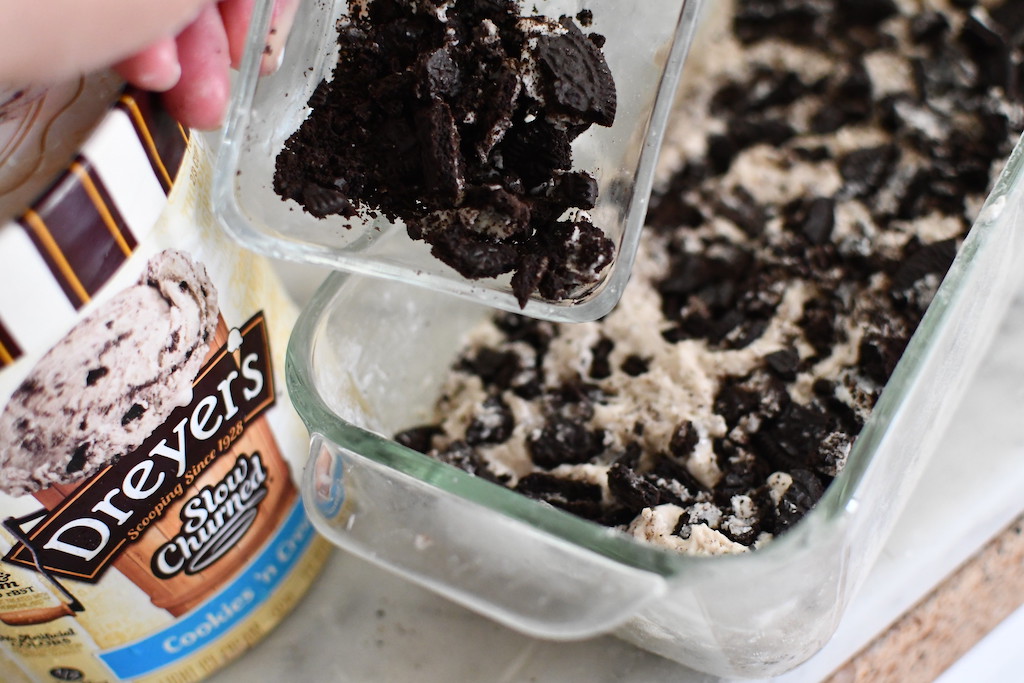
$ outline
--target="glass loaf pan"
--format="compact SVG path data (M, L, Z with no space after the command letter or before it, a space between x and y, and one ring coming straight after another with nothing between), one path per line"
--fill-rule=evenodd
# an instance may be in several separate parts
M471 281L432 256L428 244L410 239L404 226L381 219L348 221L336 215L320 220L302 210L295 201L284 202L272 189L276 158L284 143L309 113L308 97L322 80L330 76L337 52L335 23L346 14L347 0L314 0L297 16L278 72L258 79L273 0L257 0L252 27L226 122L212 191L214 210L229 233L249 248L276 257L415 284L515 312L521 309L510 287L510 275ZM609 0L532 0L523 7L546 16L575 15L585 8L593 11L592 31L613 36L603 50L618 86L618 112L612 128L592 127L573 143L574 167L592 173L599 183L598 204L589 214L617 247L616 258L593 288L556 303L533 297L522 310L533 317L564 321L585 321L600 318L615 305L629 277L649 199L655 163L680 72L692 39L702 0L647 0L638 4Z
M318 529L338 545L509 626L537 636L568 639L613 632L639 646L700 670L724 676L768 677L790 669L810 657L830 639L851 597L866 577L989 342L1019 280L1024 199L1021 177L1022 149L1018 144L852 450L847 465L815 508L793 528L756 553L709 558L681 556L654 549L436 461L393 442L388 436L428 416L465 332L491 312L487 307L399 282L376 282L339 273L329 278L300 317L289 346L287 376L293 402L312 433L312 455L303 485L307 508Z

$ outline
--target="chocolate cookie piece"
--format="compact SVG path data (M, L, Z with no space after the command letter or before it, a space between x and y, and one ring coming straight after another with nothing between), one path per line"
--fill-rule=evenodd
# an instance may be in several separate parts
M466 442L472 446L491 443L502 443L508 440L515 426L515 419L508 404L499 396L491 396L484 402L466 430Z
M608 471L608 483L610 491L617 501L632 512L631 517L636 515L645 508L656 506L661 499L658 487L640 475L633 469L621 462L616 462Z
M475 117L476 121L473 127L477 132L476 152L480 162L486 163L493 149L513 126L512 118L516 111L518 100L522 91L522 78L516 73L514 64L507 60L501 60L490 70L481 74L481 78L487 78L486 94L483 87L478 86L482 96L490 95L482 98L475 112L467 112L467 115Z
M565 34L541 36L537 42L535 57L543 75L542 88L547 106L568 117L570 121L580 121L610 127L614 122L617 109L616 89L612 75L602 52L580 29L571 18L564 16L558 21L565 30Z
M811 122L811 129L818 134L832 133L843 127L862 123L871 118L874 111L873 87L865 66L860 60L853 60L830 79L827 85L828 95L822 106L813 116Z
M829 417L817 406L789 402L779 414L768 421L753 436L752 441L759 450L759 454L767 460L775 470L787 471L801 467L812 467L818 455L818 446L825 437L832 432Z
M520 258L516 270L511 279L511 285L513 293L521 307L525 307L533 293L538 290L548 271L551 261L549 256L539 253L527 253Z
M772 472L771 466L750 447L735 443L730 439L726 438L715 441L715 451L719 456L719 466L722 470L722 476L711 492L711 499L721 506L729 506L734 496L741 495L751 496L755 498Z
M817 86L814 82L808 85L800 75L791 70L764 65L758 65L748 77L742 81L726 83L719 88L712 97L709 109L716 115L729 117L739 114L748 119L750 114L765 114L771 110L790 105L813 92ZM734 123L735 119L730 119L730 124Z
M733 22L733 29L738 39L746 44L758 42L772 36L795 42L806 42L812 39L815 33L812 29L822 18L822 12L812 2L787 0L781 2L777 0L741 0L737 5L737 10Z
M450 108L444 101L433 100L415 113L416 129L424 175L424 189L428 192L435 193L441 202L450 202L455 205L461 204L466 183L464 166L461 155L461 139Z
M602 337L591 349L592 357L589 374L591 378L599 380L609 377L612 373L612 368L608 358L614 348L614 342L606 337Z
M492 387L502 390L510 387L513 380L522 370L519 354L509 350L500 351L488 347L484 347L471 356L463 359L460 363L459 368L480 377L485 387Z
M899 10L895 0L838 0L836 4L836 22L840 27L859 26L874 26L898 14Z
M571 140L564 130L551 121L542 118L514 126L506 134L499 149L503 166L516 175L527 188L536 188L551 180L556 172L570 169L572 164Z
M987 14L972 12L966 18L959 38L977 67L977 85L981 88L996 87L1006 89L1011 83L1011 48L1000 26L991 21Z
M450 48L446 46L421 54L418 58L416 66L418 77L413 85L415 93L420 100L429 101L442 101L457 94L463 86L462 80L463 76Z
M396 434L394 438L397 443L417 451L425 454L430 452L433 447L433 437L444 433L438 425L424 425L404 430Z
M540 472L533 472L520 479L516 486L515 490L533 499L542 501L582 517L595 520L601 518L604 512L601 502L602 496L601 487L595 484L567 479Z
M864 337L859 346L859 361L862 372L882 387L886 383L896 366L906 346L907 340L902 336L891 336L873 332Z
M747 189L741 186L737 186L732 193L721 198L716 206L717 214L728 219L749 236L755 237L763 230L768 218L768 214Z
M524 17L514 0L478 2L374 0L365 12L357 11L362 3L350 0L351 17L338 29L339 58L331 78L320 84L308 102L311 114L289 138L276 160L273 189L283 198L296 201L312 216L377 214L406 224L410 238L429 243L432 255L468 279L492 278L512 272L512 291L523 307L533 295L556 301L581 294L597 284L614 257L615 245L582 213L596 207L598 184L591 174L573 169L572 141L593 124L612 126L616 108L615 83L600 48L604 39L584 34L573 18ZM569 230L559 223L571 213Z
M540 431L528 439L528 448L534 463L540 468L551 469L563 464L577 464L588 461L603 451L603 433L592 431L578 422L559 416L552 416Z
M689 420L683 420L676 427L672 433L668 447L672 456L682 459L689 456L699 442L699 435L693 422Z
M438 460L456 467L468 473L498 484L505 484L509 479L504 476L498 476L491 470L483 456L475 449L464 441L454 441L443 452L432 451L431 455Z
M855 197L863 197L878 190L888 177L900 153L898 149L889 144L854 150L839 159L839 171L845 183L843 191L844 195Z
M671 502L681 506L694 502L698 498L706 497L709 489L697 479L687 468L685 464L685 458L679 458L660 454L654 457L654 463L648 475L660 483L661 498L663 502Z
M786 489L777 505L768 504L769 513L764 521L767 528L775 535L783 532L801 519L818 501L824 493L825 486L816 474L804 469L794 469L790 474L792 482Z
M795 207L787 223L787 227L803 235L809 243L816 246L830 242L835 222L835 199L828 197L814 197L800 200Z
M790 381L795 380L800 362L799 352L792 348L786 348L768 354L765 358L766 363L770 370L783 380Z
M427 241L432 245L431 254L466 277L472 279L495 277L513 270L518 260L516 250L514 245L478 236L463 228L459 229L452 229L435 232Z
M916 43L936 45L943 39L951 28L948 20L942 13L935 11L925 11L914 17L910 24L911 37Z
M952 263L957 251L957 239L948 239L907 249L907 256L898 266L893 276L893 289L898 290L907 289L920 279L929 275L933 275L942 278Z
M650 368L650 361L647 359L637 354L631 354L624 359L620 369L629 376L636 377L646 373Z
M596 205L599 189L596 179L588 173L581 171L560 173L556 172L548 196L551 200L564 207L573 207L586 210L593 209Z
M601 231L588 220L581 217L571 221L559 221L550 226L547 232L532 244L543 245L540 249L547 254L549 261L547 268L540 280L537 290L547 299L558 300L573 296L588 285L596 281L602 271L611 263L614 257L615 246Z

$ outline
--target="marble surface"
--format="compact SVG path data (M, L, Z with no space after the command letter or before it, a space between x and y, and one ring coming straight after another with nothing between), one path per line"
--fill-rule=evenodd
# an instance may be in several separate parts
M261 644L212 678L213 683L232 683L254 680L420 683L460 681L559 683L569 681L642 683L718 681L608 637L573 643L543 642L505 629L339 550L298 608ZM1024 297L1019 295L951 424L935 426L947 434L863 590L855 597L834 638L816 657L778 680L790 683L821 680L875 637L1024 510L1024 466L1024 419ZM948 681L989 680L986 667L1010 667L1024 663L1018 648L994 664L984 653L993 643L985 641L948 672ZM284 266L286 282L303 298L311 289L311 272ZM1018 642L1024 637L1024 617L1017 616L991 637Z

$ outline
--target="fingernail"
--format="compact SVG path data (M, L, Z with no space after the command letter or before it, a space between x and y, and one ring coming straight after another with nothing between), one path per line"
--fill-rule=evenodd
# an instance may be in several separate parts
M162 60L151 69L143 72L138 75L136 84L144 89L156 92L164 92L174 87L180 79L182 72L180 62L175 60Z
M264 56L261 62L261 73L265 75L275 72L280 68L283 62L286 43L289 34L293 25L300 2L296 0L278 0L275 4L275 13L272 19L265 46Z
M272 27L265 45L261 61L260 70L261 75L268 75L277 71L283 62L284 55L285 39L287 37Z

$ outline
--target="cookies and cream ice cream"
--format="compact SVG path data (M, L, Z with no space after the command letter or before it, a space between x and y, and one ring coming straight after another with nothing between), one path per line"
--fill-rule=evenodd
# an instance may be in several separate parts
M854 441L922 317L1024 122L1024 15L1017 2L919 2L888 0L739 0L716 8L691 61L661 162L661 174L633 277L616 310L599 322L560 326L500 313L469 338L437 404L436 422L400 433L398 441L529 496L669 549L698 554L745 552L782 533L813 507L845 463Z
M41 359L14 393L0 417L0 489L10 495L22 495L60 483L80 481L138 447L175 409L191 402L193 381L206 355L218 318L217 293L204 268L182 251L166 250L153 257L137 283L111 298L83 320Z

